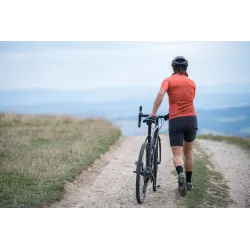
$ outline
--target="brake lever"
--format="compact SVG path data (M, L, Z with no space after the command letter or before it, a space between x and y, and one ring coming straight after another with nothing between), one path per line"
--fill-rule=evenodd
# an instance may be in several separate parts
M164 119L165 121L169 120L169 114L167 114Z

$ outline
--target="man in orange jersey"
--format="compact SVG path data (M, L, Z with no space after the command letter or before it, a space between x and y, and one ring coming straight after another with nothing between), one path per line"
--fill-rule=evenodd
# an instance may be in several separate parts
M172 61L173 74L169 77L163 80L162 84L154 103L152 112L150 116L145 119L148 120L154 120L156 116L157 111L161 104L165 94L168 93L169 105L169 137L173 155L173 162L178 174L178 187L180 195L185 196L187 190L190 191L193 187L191 182L193 167L192 145L194 140L195 140L198 127L196 114L194 106L194 101L196 90L196 85L193 80L190 79L187 72L188 62L185 57L179 56ZM183 165L182 156L182 150L183 150L185 159ZM184 168L186 174L184 174Z

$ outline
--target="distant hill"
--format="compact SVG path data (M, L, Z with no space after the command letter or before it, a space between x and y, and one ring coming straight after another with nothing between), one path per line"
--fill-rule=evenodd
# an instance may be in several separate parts
M0 112L14 112L26 114L68 114L80 117L94 117L107 119L121 126L123 133L130 135L143 133L147 130L137 128L137 118L139 105L143 105L143 112L147 113L151 112L152 107L158 88L140 88L136 87L131 90L131 88L111 88L80 90L31 90L0 91ZM197 113L199 121L199 133L206 133L211 132L228 135L250 136L250 85L231 85L227 88L222 85L216 87L217 93L213 94L213 87L201 87L197 93L195 103ZM163 114L168 112L168 99L165 98L158 112ZM164 126L165 132L168 127Z
M13 90L0 90L0 107L20 106L27 105L40 105L51 104L49 105L64 103L62 104L71 103L78 103L87 104L119 102L134 102L138 107L138 102L144 105L149 102L152 103L159 89L160 85L159 83L152 87L144 87L138 86L120 87L118 83L116 88L107 88L66 90L48 89L35 89ZM196 104L200 108L217 108L221 106L236 106L250 104L249 95L250 97L250 83L248 84L224 84L213 86L207 86L197 85Z
M198 131L199 134L204 134L211 133L223 135L232 135L244 137L250 137L250 105L245 107L239 107L220 109L207 110L201 109L197 109L198 123L199 130ZM142 124L142 128L137 128L137 115L135 115L130 117L121 119L116 119L112 121L117 124L121 127L125 134L131 135L138 134L142 134L146 133L146 126ZM161 132L167 133L168 124L165 124Z

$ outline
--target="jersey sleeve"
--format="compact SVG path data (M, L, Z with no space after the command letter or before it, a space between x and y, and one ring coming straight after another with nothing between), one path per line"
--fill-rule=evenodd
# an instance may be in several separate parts
M161 85L161 88L163 88L167 91L168 91L169 85L169 79L167 78L165 79L164 79Z
M192 80L194 86L195 92L196 90L196 83L193 81Z

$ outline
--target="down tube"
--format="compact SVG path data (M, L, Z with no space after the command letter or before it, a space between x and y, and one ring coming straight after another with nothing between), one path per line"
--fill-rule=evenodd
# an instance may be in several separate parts
M151 145L152 145L152 146L155 151L157 144L156 146L158 135L159 137L159 127L157 126L154 131L153 141Z

